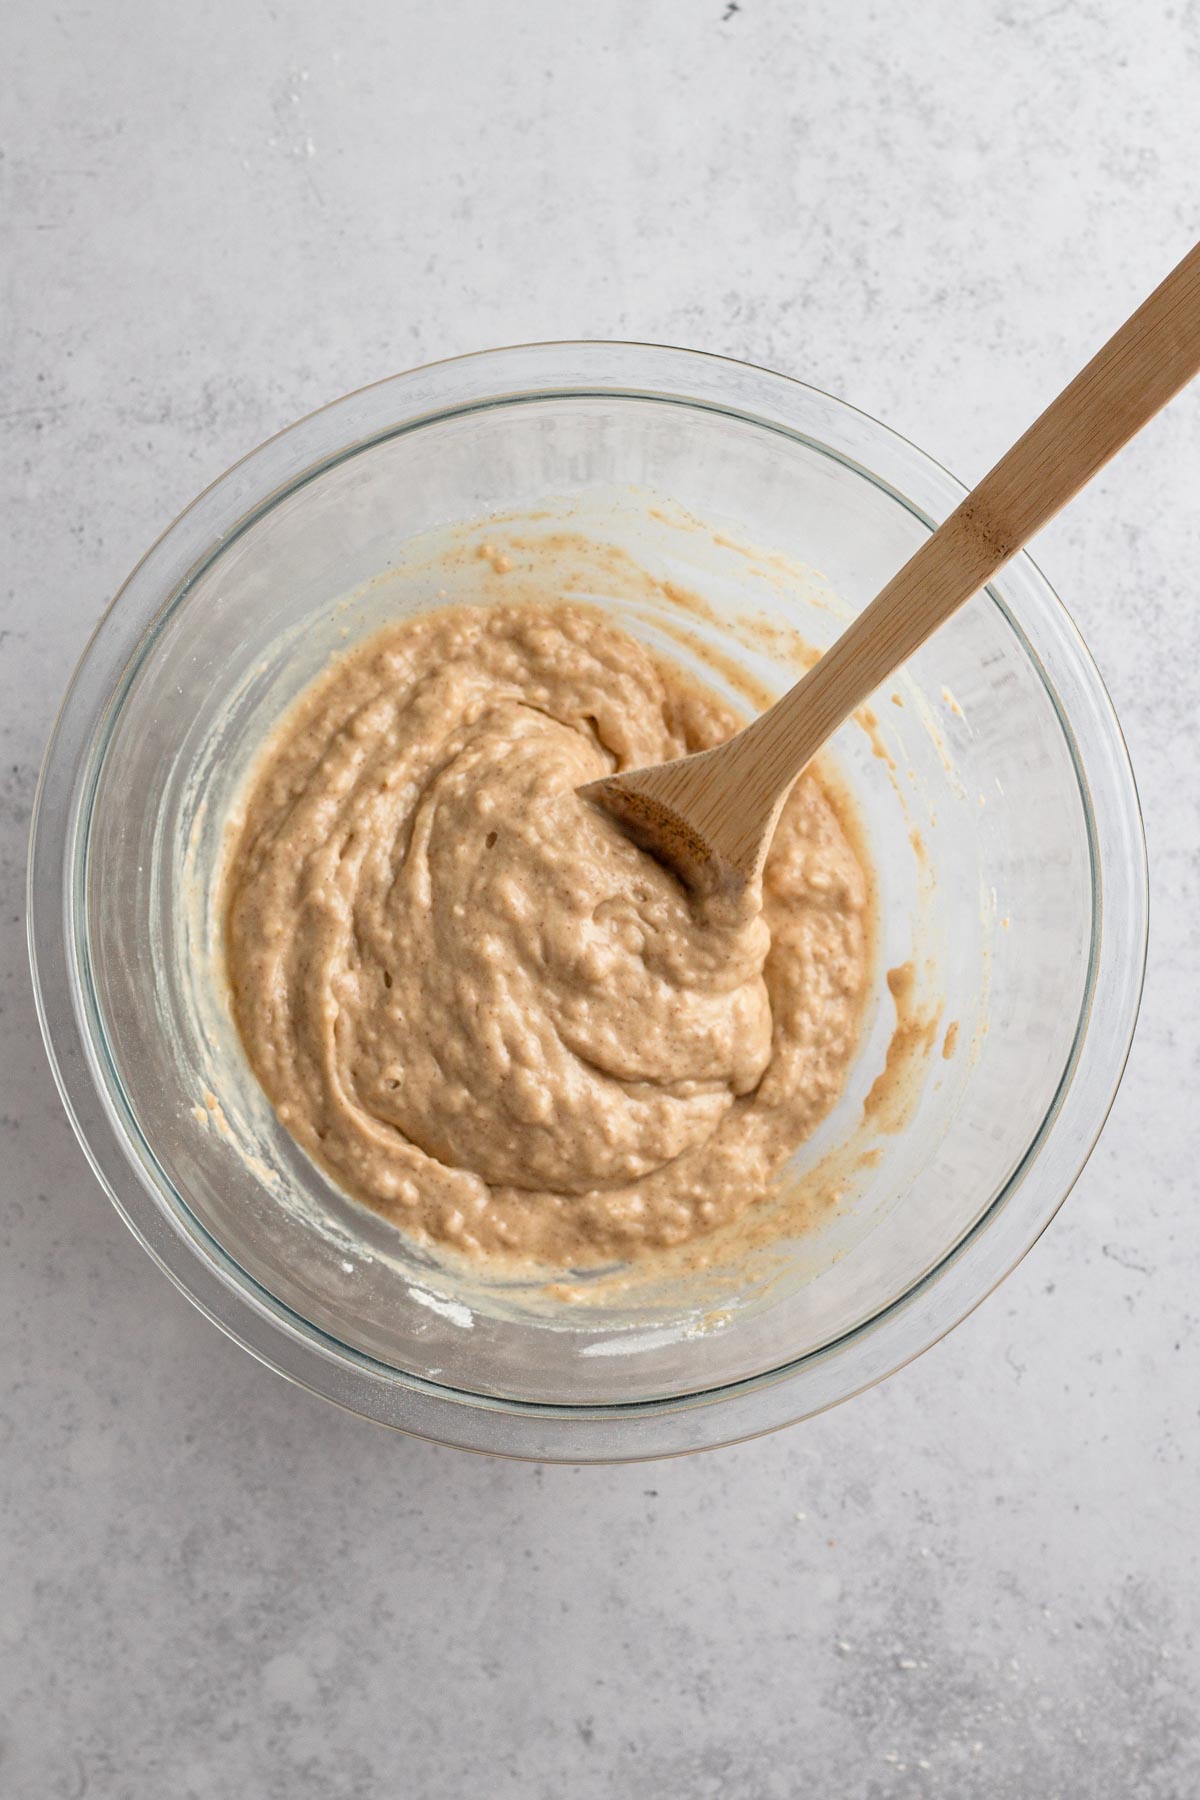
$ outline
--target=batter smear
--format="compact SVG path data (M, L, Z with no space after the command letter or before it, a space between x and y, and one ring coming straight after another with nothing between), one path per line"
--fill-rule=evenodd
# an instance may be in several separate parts
M228 974L237 1024L252 1066L287 1130L343 1189L412 1232L480 1257L519 1257L570 1268L623 1259L709 1233L764 1197L778 1168L835 1102L854 1050L866 980L866 878L815 773L800 780L784 813L761 884L736 921L709 919L672 876L574 792L583 782L720 743L741 723L724 703L587 606L518 603L435 611L393 626L337 660L292 709L256 767L231 832L226 881Z

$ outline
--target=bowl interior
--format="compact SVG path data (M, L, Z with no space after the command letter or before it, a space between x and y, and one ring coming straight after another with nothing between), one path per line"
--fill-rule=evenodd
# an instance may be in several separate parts
M572 533L625 550L652 574L705 597L712 615L689 614L684 637L677 603L632 599L598 560L586 593L640 637L702 667L712 647L776 692L796 677L788 636L823 647L914 550L931 526L900 494L830 447L761 419L663 395L557 392L453 408L359 442L282 488L206 554L164 608L128 666L95 748L77 858L79 962L97 1073L147 1186L228 1280L272 1296L330 1348L466 1395L585 1407L707 1393L835 1346L911 1293L1004 1200L1037 1150L1076 1056L1087 1007L1097 920L1090 818L1069 728L1001 585L971 603L878 699L875 721L845 726L830 754L859 814L880 887L876 985L853 1078L838 1109L796 1159L794 1173L837 1193L815 1226L707 1276L621 1290L574 1309L552 1305L534 1285L466 1270L416 1245L338 1192L278 1127L242 1055L217 983L215 881L229 803L271 724L328 657L388 619L439 602L441 552L484 535ZM863 1116L898 1024L886 970L912 964L908 1085L894 1107ZM507 593L486 562L468 559L451 598L502 606Z

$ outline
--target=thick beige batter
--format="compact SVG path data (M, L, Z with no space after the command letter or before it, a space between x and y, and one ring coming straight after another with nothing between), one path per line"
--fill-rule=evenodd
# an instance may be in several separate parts
M389 629L336 662L292 710L255 772L233 832L227 880L228 966L236 1019L251 1062L285 1127L343 1188L408 1229L474 1254L531 1257L566 1268L614 1260L710 1232L764 1196L776 1170L838 1097L855 1044L865 978L865 877L816 777L801 780L783 816L758 897L733 926L701 918L675 879L574 793L578 785L617 769L657 762L722 741L739 723L730 710L586 606L516 604L434 612Z

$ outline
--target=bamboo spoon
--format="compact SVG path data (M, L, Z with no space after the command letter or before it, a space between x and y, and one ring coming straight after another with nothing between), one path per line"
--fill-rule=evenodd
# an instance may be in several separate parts
M1138 430L1200 370L1200 248L1198 244L900 570L804 677L773 706L723 745L672 762L605 778L579 789L696 891L737 898L760 874L783 804L797 777L837 727L1048 522Z

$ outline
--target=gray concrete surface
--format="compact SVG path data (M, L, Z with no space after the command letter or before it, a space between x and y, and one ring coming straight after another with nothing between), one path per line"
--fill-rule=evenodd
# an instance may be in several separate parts
M0 29L0 428L4 547L0 571L0 1001L0 1456L0 1795L9 1800L579 1796L579 1800L780 1796L1174 1800L1200 1791L1197 1715L1197 1142L1186 1118L1199 1075L1197 778L1200 392L1185 397L1041 541L1039 557L1082 623L1121 708L1144 793L1157 898L1147 1004L1129 1075L1103 1141L1066 1211L1011 1281L949 1340L887 1385L815 1424L683 1464L570 1471L473 1459L390 1436L290 1389L222 1338L164 1282L121 1226L84 1165L49 1081L33 1018L21 926L25 834L36 769L57 696L96 616L145 545L201 485L265 435L325 399L412 362L497 342L573 334L668 339L767 362L845 394L973 478L1196 235L1198 8L928 0L906 8L775 0L283 4L221 0L196 8L12 0Z

